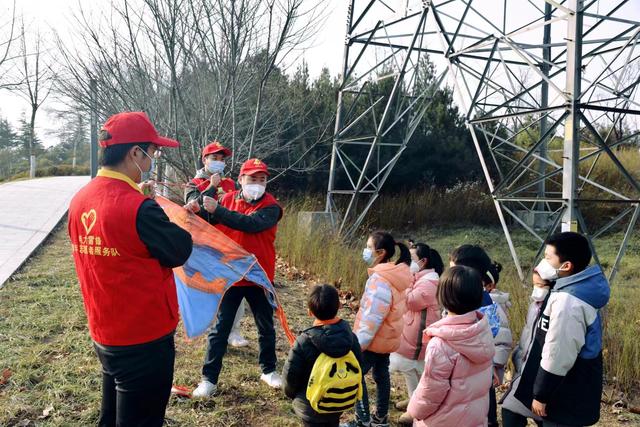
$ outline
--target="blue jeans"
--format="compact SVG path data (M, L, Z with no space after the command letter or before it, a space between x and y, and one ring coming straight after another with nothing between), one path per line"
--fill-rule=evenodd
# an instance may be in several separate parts
M363 389L363 396L361 401L357 402L356 407L356 416L359 421L366 423L370 421L369 399L365 379L365 375L371 370L375 382L377 387L376 400L376 415L380 418L384 418L388 413L390 394L389 354L382 354L369 351L364 351L362 355Z
M273 309L261 287L255 286L231 286L226 292L220 304L216 324L208 336L208 346L202 371L203 378L216 385L222 366L223 357L226 353L229 335L235 319L238 308L244 298L248 303L253 313L259 336L259 363L264 374L276 371L276 340L273 317Z

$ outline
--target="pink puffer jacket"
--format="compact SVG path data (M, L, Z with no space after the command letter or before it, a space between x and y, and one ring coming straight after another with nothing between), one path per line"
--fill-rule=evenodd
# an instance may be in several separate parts
M428 341L425 362L425 369L417 389L412 396L407 411L416 421L413 426L447 427L452 426L478 427L487 425L487 416L489 405L489 392L492 382L492 359L495 352L492 335L488 322L481 313L475 311L462 315L443 318L426 329L425 334Z
M437 299L437 288L439 281L439 276L433 269L419 271L415 276L415 282L410 288L406 290L406 304L407 310L403 316L403 328L401 340L397 353L411 360L424 360L426 348L426 343L423 339L423 333L425 328L438 321L441 317L439 305Z

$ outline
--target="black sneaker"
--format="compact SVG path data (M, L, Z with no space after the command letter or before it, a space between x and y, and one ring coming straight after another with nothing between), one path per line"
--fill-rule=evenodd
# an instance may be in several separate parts
M372 414L371 418L370 427L390 427L389 420L389 416L388 414L383 417L380 417L376 414Z
M364 423L358 420L353 420L348 422L340 424L340 427L369 427L372 425L369 423Z

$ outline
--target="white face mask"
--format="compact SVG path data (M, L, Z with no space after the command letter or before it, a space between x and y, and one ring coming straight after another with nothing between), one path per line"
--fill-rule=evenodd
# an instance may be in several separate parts
M372 250L369 248L365 248L363 251L362 255L363 259L368 265L372 265L374 260L374 255L373 250Z
M544 301L550 290L547 288L542 287L534 286L531 294L531 298L533 301L540 302Z
M412 261L410 267L410 272L414 274L418 273L421 269L419 265L416 261Z
M207 168L208 172L212 174L221 174L224 170L225 166L225 162L223 161L213 160L208 163Z
M542 259L541 261L535 269L535 270L540 276L542 280L549 281L553 281L558 279L558 269L554 268L546 259Z
M242 187L243 195L247 198L251 200L256 200L263 196L264 192L265 194L266 187L260 184L243 184Z

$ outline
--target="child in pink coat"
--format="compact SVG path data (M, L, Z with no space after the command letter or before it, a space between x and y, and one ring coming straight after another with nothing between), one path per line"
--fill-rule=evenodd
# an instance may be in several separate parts
M469 427L487 426L487 414L489 407L489 396L488 391L492 383L493 357L495 352L492 334L487 320L476 310L481 306L483 289L480 275L472 268L461 266L454 266L443 274L438 289L438 300L448 311L448 316L433 324L425 330L425 337L428 341L425 359L425 370L418 386L409 401L408 412L416 421L413 426L428 427L452 427L462 425Z
M411 242L410 250L412 259L410 268L414 278L413 284L405 291L406 299L406 310L403 316L403 329L399 348L390 357L390 372L402 372L406 382L408 393L408 399L396 403L396 409L406 411L408 403L410 398L417 386L424 370L426 343L423 338L424 329L442 318L437 296L437 289L440 275L444 272L443 260L436 250L423 243L415 243ZM413 421L409 414L405 412L399 420L400 425L411 425Z

